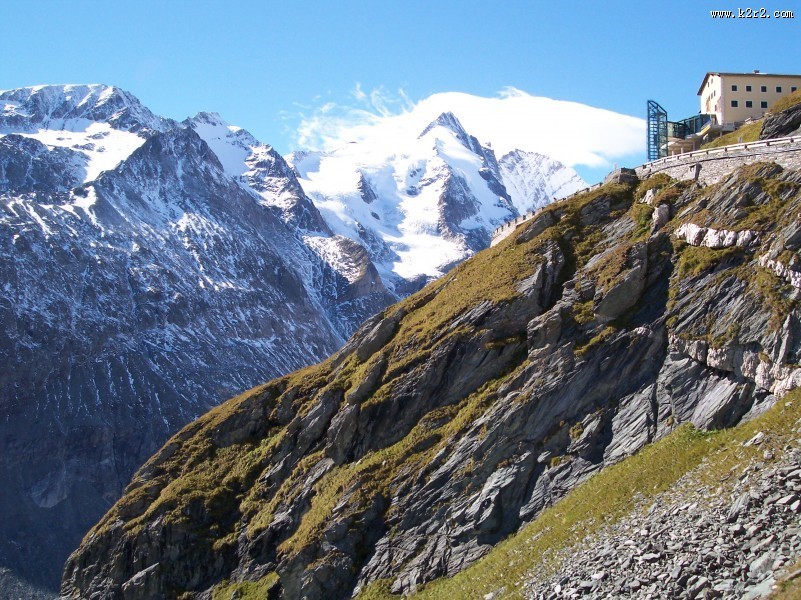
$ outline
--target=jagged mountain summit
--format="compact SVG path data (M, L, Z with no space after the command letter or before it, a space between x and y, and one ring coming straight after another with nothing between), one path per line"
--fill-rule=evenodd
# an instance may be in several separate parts
M573 170L541 155L516 151L499 163L493 151L467 132L453 113L444 112L419 132L406 132L391 139L369 139L351 143L333 152L298 152L287 157L299 176L303 188L312 198L331 229L365 245L386 284L402 293L419 288L421 284L440 276L462 260L488 246L493 229L512 218L586 186Z
M38 86L1 92L0 135L11 134L38 141L65 157L69 156L70 166L57 190L61 192L74 185L95 179L101 172L113 168L140 146L152 134L166 131L176 126L175 122L155 115L130 94L118 88L95 84L90 85ZM8 173L2 180L2 185L9 186L13 175ZM52 165L41 165L46 171L60 171Z
M560 162L539 153L516 150L504 155L498 162L503 182L518 212L522 214L532 212L549 204L555 199L561 199L588 186L573 169L566 167Z
M396 298L386 290L363 248L330 232L283 159L244 131L226 126L218 117L203 114L182 124L155 116L129 94L111 86L83 86L41 86L0 93L0 224L0 351L4 365L0 374L0 480L0 564L35 584L56 587L63 561L90 525L115 501L135 469L179 427L232 395L262 381L318 360L336 350L363 320Z
M121 499L85 539L66 565L62 597L189 598L229 597L346 598L363 591L373 598L412 593L431 580L459 572L588 478L684 425L705 429L727 427L764 412L789 391L801 386L801 172L768 163L744 166L709 188L656 175L642 182L622 176L601 187L547 207L495 247L479 253L422 290L367 321L340 351L320 364L272 381L216 408L178 433L139 471Z

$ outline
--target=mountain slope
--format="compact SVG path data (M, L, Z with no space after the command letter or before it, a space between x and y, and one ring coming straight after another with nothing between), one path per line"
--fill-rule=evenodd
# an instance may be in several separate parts
M414 598L474 598L493 593L496 598L516 597L539 598L559 593L568 597L576 593L603 598L645 596L665 598L705 595L731 600L766 596L774 583L787 577L795 579L794 590L781 598L798 598L799 585L796 558L801 556L801 538L794 490L801 478L798 423L801 416L801 390L795 389L764 414L730 429L712 432L697 431L687 424L631 457L589 479L465 571L425 586ZM365 593L366 598L387 597L386 582L378 582Z
M424 289L367 322L336 355L325 362L271 382L231 400L182 430L139 471L123 497L89 534L67 563L62 590L64 597L100 595L142 598L252 588L289 598L347 597L375 581L393 593L413 591L424 582L460 571L589 476L688 422L700 428L723 428L767 409L778 397L801 384L799 288L801 173L772 165L753 165L706 189L656 176L638 186L616 182L548 207L496 247L480 253Z
M195 130L212 137L201 125L213 121L204 114L183 125L155 116L128 93L105 86L44 86L0 93L0 220L4 233L0 245L0 352L5 366L0 372L0 479L0 564L33 583L56 589L63 562L88 528L117 499L136 468L182 426L226 398L264 380L314 362L336 350L363 320L393 300L362 248L346 239L332 236L282 158L241 130L236 133L214 120L234 137L248 171L232 174L230 144L208 144ZM316 249L325 244L336 250L332 258Z

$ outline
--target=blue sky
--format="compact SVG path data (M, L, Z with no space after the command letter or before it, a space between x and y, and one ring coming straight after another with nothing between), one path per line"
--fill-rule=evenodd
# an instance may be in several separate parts
M712 20L709 10L736 10L739 6L726 0L634 1L435 0L241 1L149 1L127 2L42 0L3 3L0 24L0 90L43 83L108 83L127 89L157 113L181 120L202 110L214 111L285 153L296 147L298 125L327 104L358 105L355 90L382 90L381 98L403 98L412 104L440 92L458 92L493 97L509 86L533 95L581 103L643 118L647 98L657 99L677 119L698 112L697 88L707 70L801 73L801 1L770 0L767 10L794 10L796 19ZM627 157L632 162L644 161L644 138L641 154Z

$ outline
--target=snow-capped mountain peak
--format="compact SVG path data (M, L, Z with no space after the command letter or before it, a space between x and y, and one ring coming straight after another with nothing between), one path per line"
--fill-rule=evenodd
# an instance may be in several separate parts
M430 136L441 136L443 130L451 133L459 143L471 152L487 161L487 153L489 148L481 145L477 138L469 134L454 113L448 111L442 113L423 130L417 139L424 139ZM495 162L494 153L490 159L490 162Z
M492 229L517 214L503 185L497 162L491 149L482 146L475 137L469 135L453 113L444 111L416 136L410 131L387 140L372 140L366 143L355 143L327 153L311 152L295 153L289 157L304 189L312 198L333 231L358 241L366 246L384 281L399 290L418 286L431 278L437 277L466 257L487 246Z
M553 201L567 196L577 191L587 187L587 183L571 168L554 159L538 153L516 150L503 156L498 163L505 186L517 210L521 213L533 211Z
M458 118L451 112L448 111L442 113L423 130L417 138L420 139L427 135L432 130L437 127L442 127L449 130L458 136L466 139L468 135Z
M271 146L260 142L245 129L228 124L219 114L212 112L202 112L182 123L196 132L209 146L221 163L225 172L247 190L257 195L262 204L278 209L284 221L303 230L331 235L330 231L320 215L299 184L295 172Z
M249 170L246 160L255 147L263 146L251 134L242 128L230 125L216 112L202 112L187 120L183 123L192 128L213 150L229 175L236 177L243 175Z
M174 126L174 122L155 115L145 107L131 94L117 87L100 84L83 85L43 85L4 91L0 91L0 100L3 110L0 120L0 134L6 130L33 132L39 129L69 130L74 131L93 122L105 122L115 129L136 133L163 131Z

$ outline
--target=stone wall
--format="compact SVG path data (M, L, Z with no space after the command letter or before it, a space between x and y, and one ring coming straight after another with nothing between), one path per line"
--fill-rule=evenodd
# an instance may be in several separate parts
M643 179L653 174L663 172L676 179L684 180L697 178L701 182L708 184L714 183L737 167L747 164L764 161L775 162L786 168L801 169L801 137L788 137L778 139L745 143L710 149L697 151L681 155L666 157L640 166L635 169L639 178Z

